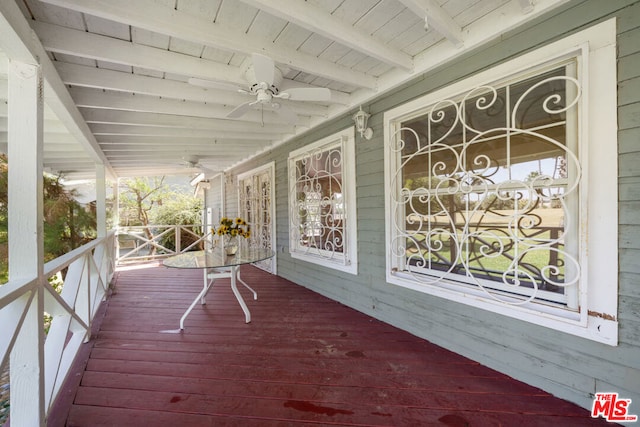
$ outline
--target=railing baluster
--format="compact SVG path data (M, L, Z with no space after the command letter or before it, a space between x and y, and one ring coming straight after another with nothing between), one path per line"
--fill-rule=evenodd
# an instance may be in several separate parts
M118 253L115 259L117 264L126 262L141 261L148 261L162 258L198 248L199 245L211 236L211 231L205 231L212 229L212 225L192 224L194 225L170 225L136 226L118 227L116 234L119 242L118 247ZM163 244L162 239L170 234L173 236L174 250L170 249L168 244ZM141 236L146 235L145 230L153 229L164 230L155 234L151 239ZM123 244L129 242L136 242L133 248L125 248ZM130 249L126 253L122 253L123 249ZM146 251L150 253L143 253Z
M41 278L22 281L14 280L0 287L0 323L2 327L0 338L0 373L7 364L11 370L11 423L15 425L39 425L38 419L44 419L55 400L84 339L89 337L90 325L114 272L115 233L111 232L106 237L95 240L73 251L45 264ZM48 284L47 278L67 269L62 291L59 296ZM43 315L49 312L53 317L49 331L45 338Z

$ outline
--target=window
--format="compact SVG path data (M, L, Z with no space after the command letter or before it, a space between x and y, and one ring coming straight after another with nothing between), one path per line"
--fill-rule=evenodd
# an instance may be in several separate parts
M387 196L387 282L396 284L615 345L617 341L617 268L617 251L616 134L615 26L610 22L592 28L385 113L385 148Z
M357 274L355 178L354 129L350 128L292 152L289 156L289 184L290 230L290 252L293 257L351 273Z

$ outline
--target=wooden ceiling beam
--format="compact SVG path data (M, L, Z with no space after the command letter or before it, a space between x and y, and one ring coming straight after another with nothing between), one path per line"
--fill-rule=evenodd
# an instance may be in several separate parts
M226 119L228 114L234 109L235 105L222 106L217 104L187 101L113 91L107 92L100 90L76 87L71 87L69 91L78 107L106 108L144 112L154 112L170 114ZM255 105L252 110L236 120L262 123L263 119L270 122L282 123L283 119L270 108L265 108L264 113L260 113L260 105ZM328 113L326 107L301 102L291 107L298 114L305 116L311 116L326 117ZM246 102L253 98L247 97Z
M305 29L310 30L327 38L392 66L401 68L409 72L413 69L413 61L411 57L397 49L394 49L359 30L358 29L339 20L325 10L311 3L294 0L242 0L242 2L262 10L272 15L293 23Z
M146 165L167 166L173 166L177 168L190 169L181 164L181 158L175 158L170 156L160 159L154 159ZM130 154L126 158L114 160L114 167L125 167L127 166L136 167L144 157L136 158L132 158ZM229 163L227 162L242 158L242 156L231 153L227 154L223 154L210 161L204 158L204 165L215 163ZM163 171L161 174L165 174Z
M64 83L72 86L102 89L177 99L181 99L199 102L236 105L245 102L249 99L247 96L234 91L207 89L179 81L164 79L105 69L61 62L57 62L56 67Z
M103 89L164 97L168 98L229 105L238 105L250 99L247 95L238 93L238 91L201 87L175 80L164 79L87 66L61 62L56 62L56 67L64 83L75 86ZM344 104L349 94L333 90L331 94L331 102ZM288 80L280 86L303 87L300 83ZM316 109L318 115L327 114L319 105ZM277 100L288 105L300 105L284 100ZM244 88L249 86L246 82L238 87ZM0 98L2 98L2 87L0 87ZM304 87L318 87L310 85L304 85Z
M176 164L180 164L185 162L184 158L197 158L199 163L205 163L209 160L214 161L218 161L222 157L241 156L245 156L246 152L235 149L221 150L214 153L203 152L196 150L191 150L186 155L184 151L161 150L157 152L150 161L158 163L161 162ZM149 152L144 150L137 151L133 150L119 151L111 152L109 156L110 160L115 164L132 163L149 160Z
M236 131L241 132L259 132L265 134L292 134L296 131L293 125L266 123L264 124L238 121L234 120L196 117L148 112L134 112L118 110L101 109L81 108L82 113L90 127L94 124L133 126L143 126L163 128L190 129L197 129L230 132Z
M114 92L105 92L97 90L84 88L70 88L69 91L78 107L114 109L126 111L150 112L188 116L226 119L228 115L234 108L216 105L151 97L144 95L136 95ZM270 122L285 122L275 112L265 109L263 114L259 109L254 109L242 116L242 121L249 121L260 123L264 120Z
M233 137L227 138L215 138L217 137L199 138L195 137L182 139L174 137L142 136L107 135L99 138L99 142L102 149L105 150L107 145L127 144L143 144L162 146L166 145L180 147L186 145L199 145L212 148L226 144L233 144L239 146L245 145L249 147L265 145L270 141L256 139L238 138Z
M94 162L105 165L108 177L114 178L115 175L106 158L100 150L96 140L91 133L70 96L65 85L61 80L53 64L40 41L33 34L32 29L15 2L11 1L1 1L0 6L0 50L4 51L8 58L34 64L39 64L42 68L45 85L45 102L69 131L85 149Z
M398 0L403 4L417 16L425 20L425 28L428 29L432 28L437 32L443 36L457 47L461 47L464 43L464 39L461 27L437 4L435 0Z
M125 149L109 150L108 155L110 161L119 160L125 160L130 158L134 158L152 162L166 157L178 160L178 161L195 157L199 159L211 159L216 160L219 155L247 155L246 149L241 149L237 147L228 147L215 150L207 150L196 147L186 147L182 149L167 147L159 148L153 153L149 147L134 148L136 147L130 147ZM270 146L257 146L252 148L259 151Z
M162 175L185 175L184 169L181 170L176 168L171 169L164 166L157 166L159 167L140 168L142 167L134 168L127 168L119 167L118 170L119 176L123 178L144 177ZM220 166L219 169L221 170L224 166ZM193 171L194 175L197 173Z
M224 131L204 129L175 128L148 126L134 126L107 124L91 124L90 127L93 133L99 140L104 137L113 136L137 136L167 138L181 138L185 139L192 138L217 138L215 139L229 138L259 140L266 140L268 141L280 139L285 135L281 134L258 132Z
M144 29L150 31L223 50L246 54L261 53L270 57L275 61L308 73L363 88L376 89L377 81L375 77L348 68L284 46L274 45L273 41L249 35L239 29L212 22L200 17L167 7L163 7L150 0L111 0L107 1L95 0L44 0L44 2L65 8ZM221 80L221 76L214 77L204 77L205 78ZM149 48L162 52L171 53L159 49ZM100 51L93 45L92 50ZM133 46L138 49L144 46ZM39 36L41 30L36 30ZM183 68L181 74L188 68ZM127 44L133 44L126 42L119 42Z
M126 41L46 23L37 21L31 23L47 51L114 63L177 74L185 74L203 79L218 80L240 85L246 84L239 67L235 67L191 56L147 46L135 44Z

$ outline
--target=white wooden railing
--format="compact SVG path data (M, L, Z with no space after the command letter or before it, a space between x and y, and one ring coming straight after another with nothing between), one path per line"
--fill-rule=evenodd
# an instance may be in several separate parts
M138 261L147 261L162 258L192 250L203 249L212 242L211 226L200 225L158 225L117 227L117 264Z
M10 414L11 424L16 426L41 425L56 398L82 343L90 339L92 322L99 306L105 295L114 272L115 232L110 232L106 237L97 239L45 264L42 273L35 278L11 280L0 287L0 372L9 363L11 377L10 394ZM49 283L47 279L62 271L66 272L60 295ZM43 319L46 312L52 319L49 330L45 332Z

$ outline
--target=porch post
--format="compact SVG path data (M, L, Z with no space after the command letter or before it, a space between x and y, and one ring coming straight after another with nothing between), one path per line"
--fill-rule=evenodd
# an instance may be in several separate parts
M221 181L220 185L220 189L221 193L220 196L221 200L220 207L221 211L220 218L225 217L226 217L225 194L226 196L226 182L227 178L226 174L222 171L220 178Z
M8 224L9 280L36 280L33 291L24 295L25 305L25 317L10 356L10 379L11 387L10 416L11 424L17 426L30 426L45 425L44 374L44 330L43 321L44 303L43 272L43 125L43 81L40 66L10 60L8 70Z
M106 172L104 164L96 163L96 215L97 237L100 238L107 236L106 207Z
M120 257L120 241L118 237L118 234L121 226L120 221L120 179L121 178L117 177L114 184L113 188L114 200L114 208L115 212L113 212L114 216L114 226L116 230L115 243L115 261L117 265Z

